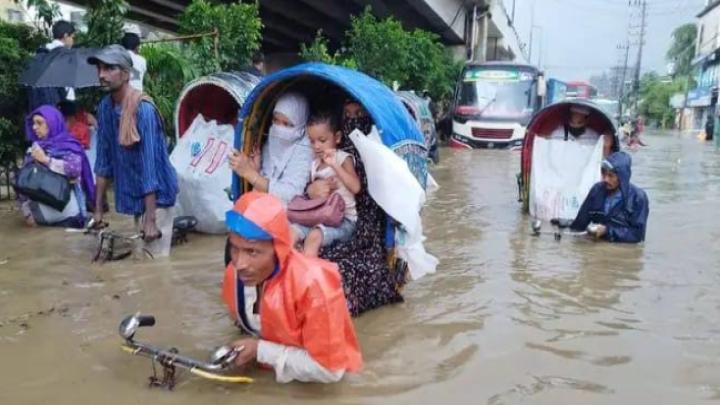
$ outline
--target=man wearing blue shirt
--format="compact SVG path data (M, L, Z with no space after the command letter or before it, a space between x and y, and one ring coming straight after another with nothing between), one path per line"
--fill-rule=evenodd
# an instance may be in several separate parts
M111 93L102 99L97 109L98 129L98 144L95 168L97 191L95 218L96 223L102 222L104 201L108 183L112 180L115 197L115 207L118 213L134 216L139 229L143 232L147 248L155 255L165 256L169 254L172 232L173 210L178 190L176 173L169 160L162 119L150 99L130 86L129 82L132 76L132 59L128 52L120 45L110 45L88 59L88 63L96 65L102 90Z

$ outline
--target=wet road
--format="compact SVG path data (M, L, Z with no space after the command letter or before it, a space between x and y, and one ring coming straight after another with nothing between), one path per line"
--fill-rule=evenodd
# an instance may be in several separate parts
M90 265L92 238L51 229L25 230L7 204L0 209L0 404L142 404L241 403L264 404L290 402L346 404L382 403L563 404L701 404L720 399L720 215L720 153L694 139L671 135L646 137L650 147L634 154L633 182L645 188L650 198L650 218L645 246L619 246L579 240L530 237L528 218L520 212L515 179L520 154L506 151L443 151L442 163L432 170L442 189L433 195L424 215L429 250L442 259L438 273L407 286L405 304L378 309L355 320L366 362L365 371L336 385L276 385L268 372L256 372L257 383L247 386L231 386L185 377L173 393L145 388L151 370L149 361L120 352L116 325L124 315L140 310L157 315L159 324L138 334L139 339L175 346L185 353L202 356L214 346L229 341L236 335L219 300L223 238L191 235L191 244L178 248L171 259Z

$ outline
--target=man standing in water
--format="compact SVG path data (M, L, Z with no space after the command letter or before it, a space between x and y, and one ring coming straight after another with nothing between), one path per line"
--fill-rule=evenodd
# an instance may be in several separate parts
M103 209L108 183L112 180L115 197L115 206L118 213L135 216L136 225L143 233L147 249L154 255L165 256L169 254L172 234L173 210L178 190L176 173L169 160L162 121L155 107L147 96L129 85L132 73L132 58L121 45L110 45L88 59L88 63L96 65L102 90L111 93L102 99L97 109L98 131L97 158L95 168L97 189L96 198L95 223L100 224L103 218Z
M643 190L630 183L631 171L631 157L625 152L615 152L602 162L602 181L593 186L581 207L575 220L571 225L571 229L578 231L586 230L596 238L614 242L638 243L643 241L645 237L649 208L647 195Z
M235 363L241 367L258 363L273 367L278 382L300 381L329 383L340 381L346 372L357 372L362 366L362 357L349 312L337 265L321 259L307 257L293 248L290 227L282 202L272 195L253 191L243 194L226 216L229 238L231 262L226 266L222 295L231 315L236 322L240 320L242 308L237 296L243 294L243 288L260 286L259 305L260 327L259 338L248 337L237 340L232 344L240 351Z
M549 138L581 143L581 144L594 146L597 142L601 135L587 125L591 112L590 108L580 105L571 105L569 109L569 116L566 122L561 125L550 134ZM602 134L604 145L604 156L609 156L614 139L612 135Z

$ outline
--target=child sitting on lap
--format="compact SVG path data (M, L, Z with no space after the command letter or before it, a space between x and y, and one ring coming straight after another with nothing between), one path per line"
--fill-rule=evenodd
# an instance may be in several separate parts
M346 241L351 237L355 229L357 218L355 196L361 189L360 180L355 170L353 157L348 153L337 149L341 142L342 136L338 117L329 112L320 112L311 116L307 123L307 132L315 157L311 166L311 182L320 179L333 179L337 188L332 192L339 194L345 204L345 209L343 221L338 227L331 227L321 224L313 227L309 227L297 224L292 224L296 241L304 240L303 250L306 255L314 257L318 256L321 247L328 246L337 241Z

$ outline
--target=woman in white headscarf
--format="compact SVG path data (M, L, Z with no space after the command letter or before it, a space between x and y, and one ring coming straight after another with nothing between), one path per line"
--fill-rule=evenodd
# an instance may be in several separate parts
M313 154L310 143L305 131L309 110L308 103L305 97L297 93L286 93L276 102L273 112L272 124L269 130L268 139L263 147L261 156L257 153L248 156L240 152L235 152L230 158L230 164L236 174L249 182L255 190L275 195L286 204L296 195L302 195L310 178L310 168L313 158Z

